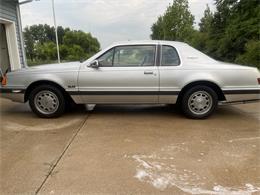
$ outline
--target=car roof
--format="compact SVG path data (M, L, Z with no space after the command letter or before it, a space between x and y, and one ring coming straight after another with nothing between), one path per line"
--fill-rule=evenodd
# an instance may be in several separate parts
M173 41L156 40L130 40L128 41L122 41L113 43L113 46L124 45L134 45L151 44L159 44L163 45L166 44L164 45L180 46L187 45L187 44L183 42Z

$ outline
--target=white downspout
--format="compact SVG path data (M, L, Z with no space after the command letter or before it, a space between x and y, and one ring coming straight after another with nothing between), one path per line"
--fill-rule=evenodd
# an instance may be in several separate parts
M20 10L19 4L17 4L16 8L17 12L18 24L20 37L21 47L23 58L23 68L24 68L28 67L27 62L25 50L24 43L24 41L22 29L22 24Z

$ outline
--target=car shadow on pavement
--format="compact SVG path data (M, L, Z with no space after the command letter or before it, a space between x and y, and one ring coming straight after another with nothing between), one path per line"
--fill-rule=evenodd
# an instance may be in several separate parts
M94 111L95 114L126 114L130 116L131 115L148 115L146 114L152 115L169 116L173 117L177 119L183 118L186 119L179 107L176 105L166 105L163 104L159 105L96 105ZM221 106L208 118L225 118L229 117L234 118L239 118L244 116L248 114L247 113L236 107L227 105L228 106ZM248 117L252 118L249 114Z
M168 116L176 118L186 118L182 113L177 105L167 105L163 104L157 105L109 105L103 104L105 105L83 105L85 104L77 105L73 105L69 107L61 118L66 117L73 115L80 115L85 114L91 111L96 114L126 114L130 116L133 115L153 115ZM0 118L39 118L34 114L33 114L29 107L28 103L24 104L14 103L8 101L6 105L4 100L1 106ZM246 115L250 118L256 118L252 115L249 115L246 111L234 106L226 105L228 106L220 106L216 111L210 118L228 118L226 117L237 118L243 117Z

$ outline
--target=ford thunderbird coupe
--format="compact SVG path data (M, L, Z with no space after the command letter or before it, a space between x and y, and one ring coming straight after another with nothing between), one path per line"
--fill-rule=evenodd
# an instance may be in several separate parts
M129 41L114 44L98 53L84 62L78 62L35 66L9 72L2 76L1 87L1 96L17 102L24 103L28 101L32 111L40 117L49 118L61 116L64 112L68 102L71 101L77 104L178 104L185 115L190 118L197 119L205 118L211 115L216 109L219 104L240 103L246 103L260 100L260 74L258 69L250 67L237 65L216 61L185 43L165 41Z

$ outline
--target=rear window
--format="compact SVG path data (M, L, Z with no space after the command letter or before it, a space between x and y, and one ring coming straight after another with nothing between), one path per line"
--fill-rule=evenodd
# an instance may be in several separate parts
M171 46L162 46L162 55L161 66L176 66L180 65L180 59L178 54L175 48Z

